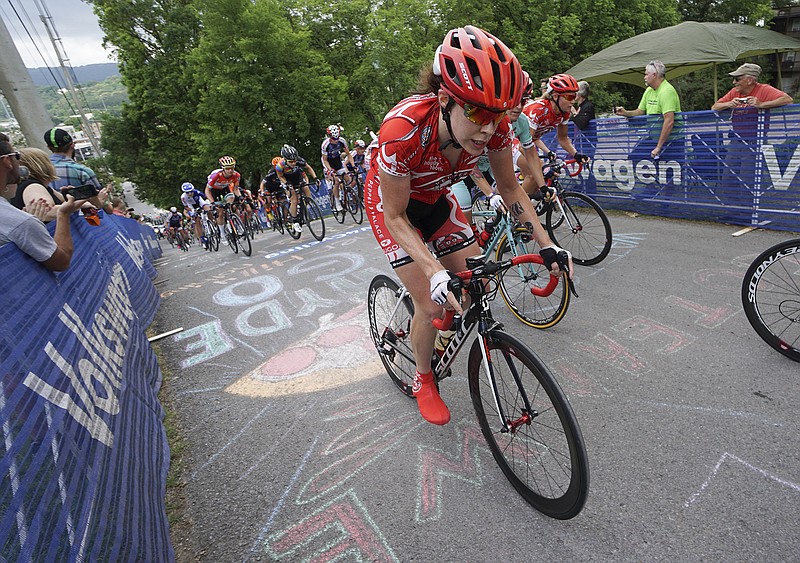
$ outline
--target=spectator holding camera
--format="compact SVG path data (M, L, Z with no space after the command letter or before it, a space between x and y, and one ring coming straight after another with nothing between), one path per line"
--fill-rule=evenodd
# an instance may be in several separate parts
M56 191L66 186L76 186L93 185L100 193L95 197L90 198L89 202L96 207L104 210L108 213L112 212L111 203L107 200L109 192L103 189L94 171L90 168L73 160L75 146L73 138L66 130L59 128L51 128L45 132L44 137L45 142L52 153L50 159L55 168L58 178L50 183L50 187Z
M29 209L35 216L18 209L11 205L10 200L14 197L22 175L20 168L20 153L15 150L7 135L0 133L0 247L12 242L21 250L48 269L54 271L63 271L69 267L73 251L73 244L70 227L70 215L80 208L81 202L68 195L65 202L57 207L55 234L51 237L46 227L37 217L42 217L48 210L47 205L40 200L33 201Z
M49 155L43 150L36 148L21 148L19 152L21 156L20 161L21 166L27 168L29 173L27 178L22 178L17 187L15 196L9 200L14 207L23 210L27 208L32 209L33 204L40 201L45 203L48 211L42 220L46 223L56 219L57 207L65 201L61 193L52 189L48 184L58 178L54 167L49 159Z
M758 111L783 106L793 101L790 95L770 85L757 82L762 69L758 64L744 63L731 73L733 87L710 108L715 111L731 110L731 129L728 133L729 140L725 152L725 165L716 195L726 206L749 206L752 202L752 196L748 190L755 190L756 168L758 145L759 113L762 113L763 131L767 131L769 123L769 112ZM746 212L740 215L741 211L732 210L733 214L724 216L723 221L738 222L745 219Z
M733 88L712 105L711 109L717 111L728 109L736 110L749 108L764 109L769 109L789 104L793 101L792 96L768 84L759 83L758 79L762 70L759 65L751 63L745 63L729 74L732 78Z

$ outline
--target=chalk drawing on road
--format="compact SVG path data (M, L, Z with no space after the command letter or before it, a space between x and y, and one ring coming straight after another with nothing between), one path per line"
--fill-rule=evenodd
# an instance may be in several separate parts
M597 333L590 343L579 343L575 345L577 349L588 354L594 358L605 362L610 366L621 370L624 372L637 377L647 372L651 369L647 362L639 357L631 351L608 336L602 333Z
M592 380L576 365L571 361L564 357L560 357L550 361L548 359L548 364L552 371L557 374L560 385L565 392L570 396L604 396L608 397L612 396L611 392L604 386L597 382Z
M626 256L633 250L639 247L640 242L646 239L648 233L613 233L611 249L608 255L600 265L581 272L584 277L589 277L597 275L605 270L611 264L622 259Z
M614 233L612 239L612 250L621 250L625 249L630 250L638 247L640 242L646 239L648 233Z
M676 305L697 314L697 318L694 323L707 328L715 328L721 325L734 316L739 312L740 306L727 305L720 307L710 307L682 298L675 296L668 296L665 301L669 304Z
M402 442L411 431L426 423L419 418L418 411L409 409L406 414L385 417L385 413L388 405L402 399L397 392L390 395L355 397L351 396L350 400L357 409L348 409L349 425L335 437L321 452L321 457L325 463L324 467L308 479L301 489L295 502L299 505L307 504L319 500L325 495L341 490L349 482L388 451Z
M462 481L480 489L484 486L483 471L480 454L484 453L491 458L491 453L479 429L472 424L468 426L458 426L457 431L460 435L454 442L457 448L455 453L449 453L439 449L419 444L420 474L417 493L416 519L417 523L439 520L442 515L443 496L445 484L453 480Z
M181 361L181 368L186 369L232 350L235 346L222 328L220 320L216 319L212 321L184 331L174 336L176 342L191 339L185 346L185 351L197 353Z
M728 295L732 293L735 295L740 291L742 281L743 273L739 271L727 269L702 269L693 273L692 278L694 283L710 290Z
M661 354L670 354L675 353L695 340L694 336L675 328L664 325L654 320L638 315L612 326L612 329L627 335L633 341L643 341L647 340L656 342L650 348Z
M266 554L276 560L325 562L330 561L344 561L399 562L388 542L353 490L349 490L334 498L304 519L282 531L270 535L264 544Z
M369 334L369 325L366 314L366 304L362 303L338 316L330 312L319 318L320 328L268 359L254 370L227 388L227 392L252 396L274 396L317 391L335 387L374 377L383 372L382 365L377 357L374 345Z
M704 482L696 492L691 495L684 505L687 508L697 501L706 491L711 484L717 479L720 470L726 462L735 462L745 467L745 468L797 493L800 494L800 485L773 474L761 468L757 467L738 457L725 451L713 468Z

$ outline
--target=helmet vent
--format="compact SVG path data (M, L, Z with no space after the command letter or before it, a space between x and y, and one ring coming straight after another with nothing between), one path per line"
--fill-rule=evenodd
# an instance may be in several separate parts
M463 83L460 76L456 70L454 62L448 57L445 61L445 70L448 77L456 83L459 87L463 87Z
M474 59L465 57L469 73L471 80L479 90L483 91L485 90L481 77L479 68ZM495 80L497 79L497 75L495 75Z

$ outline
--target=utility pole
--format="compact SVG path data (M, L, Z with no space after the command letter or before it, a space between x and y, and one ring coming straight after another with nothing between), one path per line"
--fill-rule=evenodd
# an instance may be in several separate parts
M81 122L83 131L91 143L94 153L98 157L102 156L99 141L93 131L86 115L86 111L82 104L81 100L77 93L77 88L73 79L73 69L72 69L60 38L55 30L53 19L43 0L36 0L36 4L40 11L40 18L44 25L52 42L69 91Z
M0 89L8 102L26 140L28 146L35 147L48 151L47 147L44 141L44 134L53 124L12 39L4 21L0 17L0 75Z

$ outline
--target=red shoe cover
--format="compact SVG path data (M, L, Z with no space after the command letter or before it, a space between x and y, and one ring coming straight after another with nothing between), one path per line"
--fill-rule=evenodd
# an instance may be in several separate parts
M438 425L442 425L447 424L450 420L450 413L447 407L441 398L439 394L434 381L432 372L425 374L421 374L416 372L412 388L414 397L416 398L421 415L428 422Z

